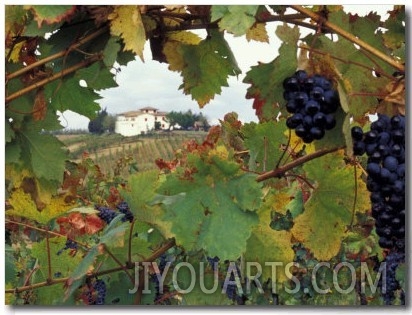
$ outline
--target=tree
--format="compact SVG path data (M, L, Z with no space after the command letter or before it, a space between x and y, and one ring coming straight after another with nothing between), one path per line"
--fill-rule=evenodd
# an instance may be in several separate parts
M116 116L111 115L107 113L107 109L106 108L100 111L99 111L96 118L89 121L88 128L90 133L101 134L105 132L114 132L116 119Z
M191 5L98 6L94 5L6 6L5 161L7 243L5 253L7 302L17 304L191 304L198 305L255 304L313 305L403 304L408 294L405 284L405 151L405 6L394 6L386 20L373 12L365 16L345 12L341 6ZM266 23L277 23L276 34L282 44L272 61L252 66L242 81L248 86L244 97L252 100L259 122L241 122L234 112L226 114L219 126L212 127L203 142L190 141L184 144L169 161L154 160L160 171L141 171L127 178L109 177L86 153L82 161L70 162L62 143L48 132L60 128L57 111L72 110L93 120L103 113L96 101L100 98L99 91L116 86L114 68L140 57L148 39L154 60L168 63L169 70L179 72L182 80L179 88L204 108L228 83L229 76L239 76L240 70L225 34L244 36L249 41L268 41ZM387 262L387 291L374 288L365 291L361 279L354 279L368 268L369 276L377 278L384 267L381 262ZM204 296L201 285L192 286L189 264L197 270L206 269L201 279L226 289ZM251 277L243 267L262 266L259 285L248 286ZM146 279L153 295L139 285L134 295L127 292L137 279ZM192 126L195 114L189 112L180 114L184 126ZM376 124L366 118L367 114L380 114ZM205 29L207 35L202 39L192 29ZM272 262L292 268L267 268ZM176 269L180 262L180 272L167 272L166 265ZM168 287L162 292L159 271L164 274L163 283ZM301 28L311 30L309 35L301 35ZM364 150L369 157L358 157ZM154 270L159 277L149 277ZM145 263L158 263L146 268Z

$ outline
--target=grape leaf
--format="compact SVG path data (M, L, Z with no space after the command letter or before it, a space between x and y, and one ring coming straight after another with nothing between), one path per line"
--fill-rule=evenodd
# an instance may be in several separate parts
M50 98L51 102L50 105L56 110L63 112L67 110L70 110L92 119L96 116L96 112L100 110L100 105L95 101L101 97L89 88L80 86L78 78L72 77L64 80L64 87L62 86L60 81L53 82L47 85L45 89L46 93L46 98Z
M23 6L21 5L5 5L5 35L8 36L13 36L17 35L22 28L23 25L25 21L25 13L26 13Z
M375 13L371 12L367 16L360 18L356 15L355 18L350 18L350 32L354 35L361 39L365 42L377 49L383 52L386 51L382 34L382 31L379 30L380 24L380 16Z
M86 68L81 69L76 72L76 77L80 80L82 79L86 81L88 88L95 90L99 90L116 87L118 86L114 79L114 75L110 71L104 64L99 62L92 65Z
M166 213L164 218L172 222L172 231L176 236L176 242L184 247L188 250L204 249L210 256L217 256L223 259L237 259L246 248L246 241L250 235L250 230L253 225L257 223L257 215L251 211L243 208L243 202L234 202L234 200L241 200L240 191L233 190L233 186L241 185L245 189L242 193L247 194L256 183L254 181L254 176L244 175L237 178L224 182L214 182L213 186L199 185L201 187L194 187L179 199L174 196L164 196L164 203L167 203L171 197L173 201L170 205L166 205ZM254 204L258 204L258 200L259 196L254 195L255 200Z
M229 75L236 76L241 73L230 48L224 38L222 33L212 30L208 38L202 41L197 45L181 45L181 50L185 64L181 74L183 78L183 83L180 87L186 95L191 94L193 99L197 101L201 108L213 98L215 94L221 94L221 86L228 86L227 80Z
M250 170L259 172L271 169L276 165L282 153L280 147L281 143L286 144L287 140L284 134L284 131L286 127L283 119L277 123L271 122L264 122L257 124L253 122L244 124L241 131L245 139L244 144L249 151L250 158L249 161L249 168Z
M317 182L316 188L305 205L305 212L295 219L295 223L292 229L293 236L311 250L317 259L326 261L329 260L339 252L342 241L346 234L346 228L351 222L355 185L353 172L354 172L353 166L347 165L343 162L343 152L335 154L330 154L309 162L303 166L308 178ZM370 206L369 195L364 182L361 178L362 172L358 168L357 193L357 198L356 211L361 212L366 212Z
M394 7L394 10L390 11L390 15L388 19L384 22L384 26L387 30L383 35L384 40L387 47L394 50L400 48L405 42L405 28L404 24L405 18L405 6L400 6Z
M269 39L265 24L263 23L255 23L251 28L247 30L246 35L247 42L248 41L254 40L255 41L268 43Z
M198 306L213 305L228 305L230 302L224 293L222 293L222 288L218 283L216 286L216 290L209 293L205 293L200 285L200 281L202 281L204 287L208 290L215 288L215 282L219 283L219 278L215 279L215 275L211 267L204 263L204 273L200 272L200 262L191 260L189 262L196 274L195 279L192 275L188 267L182 266L178 271L176 278L177 284L181 290L186 290L194 283L193 289L186 293L182 294L183 301L184 305L194 305ZM201 259L200 257L196 257L197 259ZM168 271L171 273L172 269Z
M5 268L5 280L4 278L5 283L12 283L17 280L16 279L17 275L16 261L14 257L15 253L15 251L10 245L6 244L5 247L5 254L4 258Z
M55 277L55 274L59 274L59 276L64 278L70 276L72 273L82 261L82 257L79 253L71 257L68 252L64 250L60 255L56 254L65 247L66 239L62 237L50 239L49 244L50 248L51 270L52 277ZM32 256L38 260L39 269L36 273L37 278L38 276L37 282L47 281L48 275L48 253L46 249L46 240L41 240L43 241L33 243L32 248ZM50 286L53 290L44 290L43 292L39 292L37 303L43 305L61 304L64 291L62 282L62 284L55 286Z
M65 203L63 198L52 198L49 204L46 204L44 209L41 211L38 210L35 202L30 195L24 192L23 189L16 189L11 195L8 201L13 208L7 211L7 215L26 218L40 223L46 224L52 219L62 214L69 209L73 205Z
M197 45L201 41L200 37L196 34L190 32L184 31L186 32L174 32L167 36L167 40L164 45L163 51L169 64L169 70L174 71L182 71L185 65L182 53L181 52L181 47L183 44L190 45Z
M375 95L385 95L389 93L384 88L389 82L388 77L375 77L370 69L357 66L359 64L368 65L372 68L376 65L361 51L357 49L351 42L344 39L340 39L336 41L331 40L325 36L320 36L316 41L316 48L348 62L342 63L335 63L336 68L341 75L341 87L345 91L347 98L347 104L349 109L348 113L352 115L355 120L362 120L367 112L373 113L378 105L377 99ZM381 67L386 71L389 66L381 64ZM309 37L304 40L311 41ZM352 64L354 62L358 64Z
M124 50L130 50L140 57L143 62L143 53L144 45L146 41L145 29L142 20L139 8L137 6L127 5L121 5L115 7L114 11L107 17L111 21L110 28L111 34L116 36L120 36L123 40L125 45Z
M261 121L274 120L277 116L279 112L279 105L281 113L287 115L287 112L281 104L285 102L283 98L283 80L287 77L292 75L296 71L297 63L297 44L300 34L298 27L291 28L285 24L276 28L276 34L282 42L278 56L271 63L260 63L256 66L251 67L243 81L244 83L251 84L247 91L246 99L254 99L253 107L257 115Z
M34 14L34 17L38 24L39 29L44 21L47 24L51 24L60 22L68 19L72 17L76 10L76 6L72 5L34 5L30 6Z
M131 211L134 215L137 222L144 222L159 229L165 237L171 237L170 228L171 224L161 219L163 212L162 208L157 205L150 205L155 196L155 191L159 185L158 176L158 170L153 170L151 171L140 172L129 176L127 188L121 190L122 195L129 205Z
M100 253L98 246L95 246L88 250L87 254L83 257L81 261L77 263L75 268L70 275L70 277L67 282L67 287L65 293L64 300L67 300L77 289L83 282L82 280L86 275L90 269L94 262L96 258Z
M222 5L213 5L211 9L211 22L219 20L218 24L221 31L225 30L229 32L234 34L234 36L240 36L245 34L247 30L251 28L255 22L255 15L259 7L258 5L230 5L226 6Z
M272 269L270 266L266 266L265 263L274 262L280 262L284 265L276 268L276 282L280 283L287 279L284 270L285 270L284 266L293 261L294 256L294 252L291 247L291 240L292 234L287 231L276 231L270 228L269 223L262 223L253 229L252 234L248 240L245 254L244 255L245 262L258 262L262 267L262 281L266 281L267 279L272 278Z
M117 55L121 48L121 46L118 42L119 38L112 36L108 40L104 49L103 54L104 56L103 61L106 67L112 67L115 62L117 58Z
M255 181L255 175L249 174L234 174L230 172L226 174L220 170L231 167L232 162L225 157L219 156L219 150L211 150L207 156L189 155L187 159L189 164L176 172L171 176L167 176L166 180L158 189L157 203L163 203L165 210L164 219L172 222L172 231L176 237L176 242L189 250L204 249L210 257L217 256L223 259L237 259L245 249L246 241L250 235L251 227L257 223L257 215L253 212L259 208L262 194L260 184ZM183 179L179 173L188 168L194 168L198 170L192 175L193 179ZM221 166L225 163L229 166Z
M6 143L8 143L12 141L15 136L14 130L12 128L10 123L6 118L5 125L5 139Z
M405 263L401 263L396 270L396 274L395 277L396 279L399 283L401 287L404 291L407 290L406 287L407 271L407 267Z
M45 134L40 134L35 130L25 129L22 133L24 137L24 141L22 145L23 151L29 153L30 162L31 169L36 176L47 180L61 182L63 178L64 168L64 164L67 157L66 154L62 149L63 145L56 137Z

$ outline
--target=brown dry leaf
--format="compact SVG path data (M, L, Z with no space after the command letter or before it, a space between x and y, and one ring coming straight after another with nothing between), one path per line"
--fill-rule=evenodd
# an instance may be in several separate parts
M32 114L35 121L43 120L45 118L47 111L47 104L43 88L39 88L36 93L35 98L33 109L33 113Z
M386 87L386 88L389 93L384 99L384 101L395 103L400 105L405 106L405 83L404 79L402 79L398 81L391 81Z

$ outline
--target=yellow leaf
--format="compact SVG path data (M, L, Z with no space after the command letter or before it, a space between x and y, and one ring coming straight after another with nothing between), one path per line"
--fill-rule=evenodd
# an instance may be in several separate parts
M182 71L184 67L184 60L179 48L182 44L193 45L197 45L202 40L199 36L191 32L182 31L180 32L174 32L167 36L167 40L164 46L163 51L169 64L169 70L174 71Z
M168 35L168 40L177 41L183 43L183 44L196 45L200 43L201 39L197 34L191 32L185 31L180 31L178 32L173 32Z
M352 165L347 165L343 160L343 150L337 153L328 155L309 162L304 165L307 177L317 182L316 188L313 192L311 198L306 202L304 212L295 219L295 223L291 231L293 235L298 241L303 243L314 255L318 260L327 261L337 255L340 249L342 241L347 235L346 231L348 226L351 222L355 192L357 189L356 212L364 213L370 209L369 193L366 188L366 184L362 179L362 173L359 168L357 172L358 178L356 188L354 178L354 170Z
M42 211L38 211L35 203L32 199L30 195L25 193L22 189L16 189L8 200L13 209L7 211L6 214L11 216L15 216L22 217L39 222L45 224L49 222L52 219L65 212L73 206L65 203L63 198L52 198L50 201Z
M108 17L111 22L110 30L112 35L119 36L123 39L125 45L124 50L130 50L135 53L143 60L143 52L145 41L146 41L145 30L142 20L139 8L138 6L132 6L123 5L119 6L116 6L114 10Z
M269 43L269 39L266 28L264 23L255 23L251 28L247 30L246 35L246 39L249 41L253 40L256 41Z
M247 248L244 257L246 262L256 262L260 264L262 268L262 280L265 281L270 278L272 278L272 271L276 270L276 282L280 283L286 280L285 267L288 263L293 262L294 256L294 252L291 247L291 233L288 231L276 231L270 228L268 224L259 224L253 231L251 236L247 242ZM276 268L275 264L272 268L271 263L280 264L283 265Z
M20 52L22 47L25 43L25 41L21 41L23 42L18 43L14 46L12 51L10 55L10 61L16 63L20 62L19 61Z

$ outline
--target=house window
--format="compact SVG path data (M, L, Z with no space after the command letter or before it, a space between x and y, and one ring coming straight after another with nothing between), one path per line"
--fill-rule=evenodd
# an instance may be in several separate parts
M162 124L162 128L165 128L165 126L166 125Z
M147 118L145 118L145 121L147 121Z
M155 117L155 121L157 121L157 118L159 117Z

